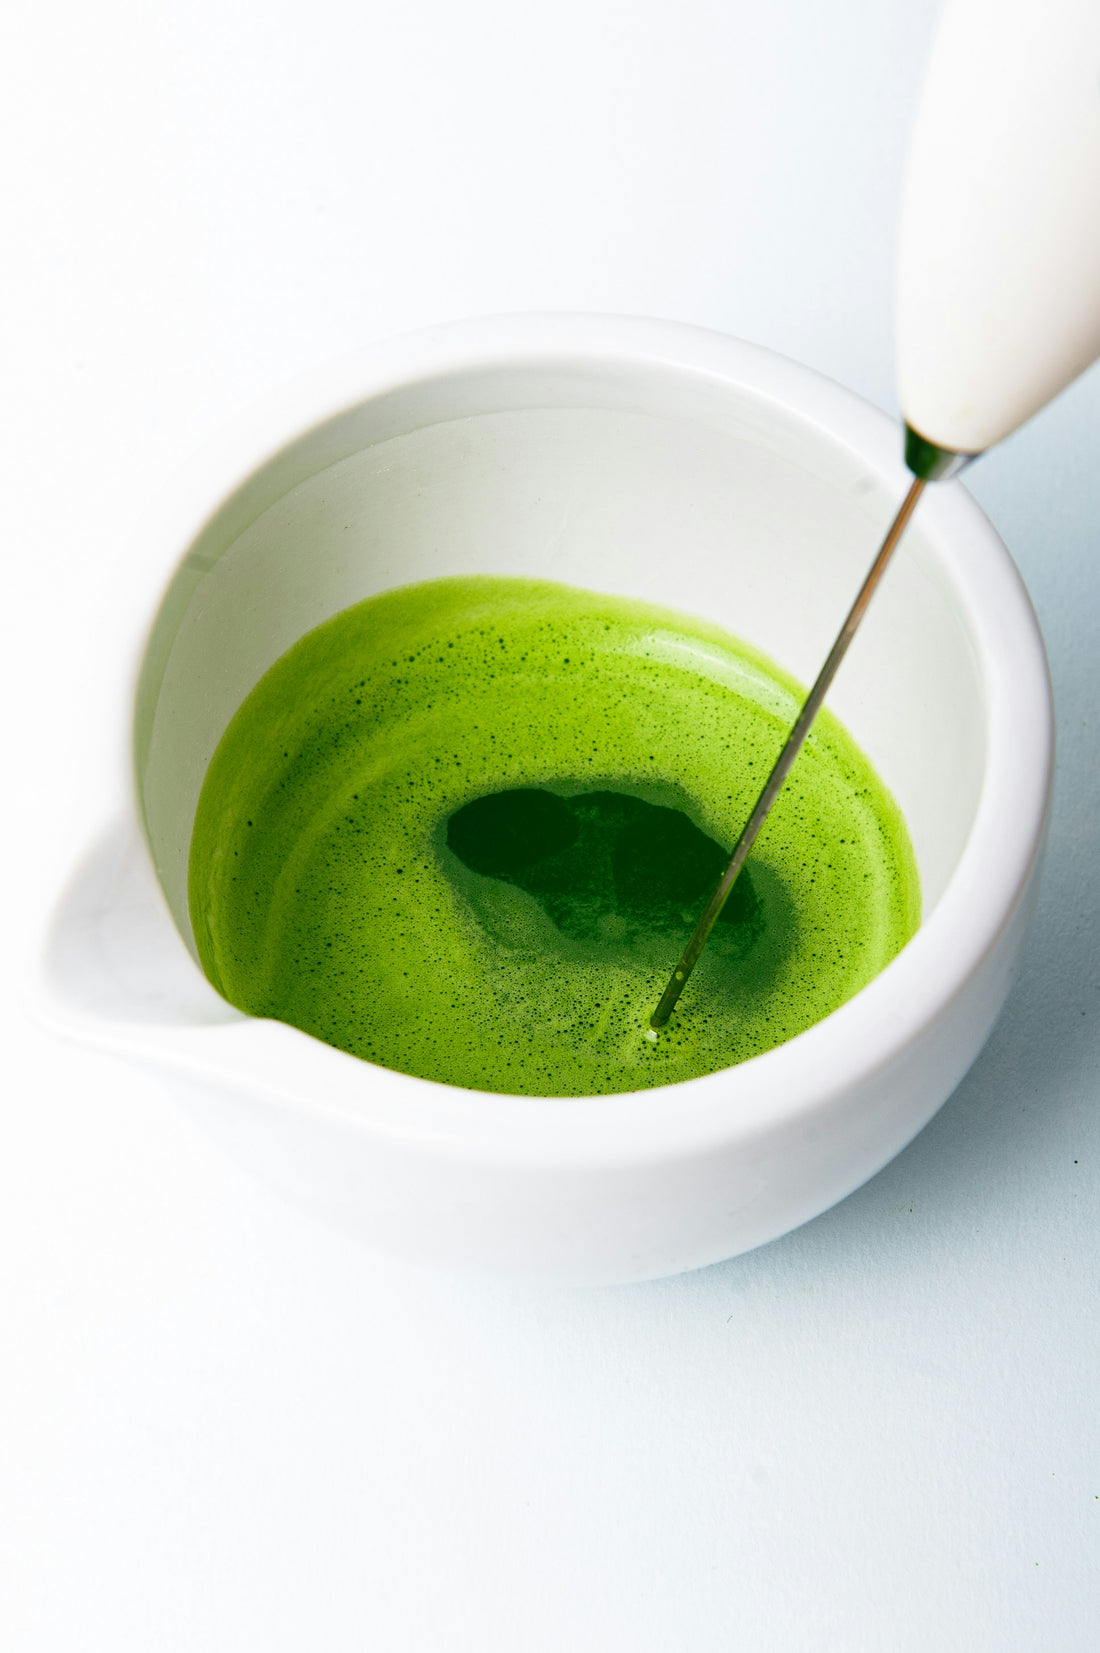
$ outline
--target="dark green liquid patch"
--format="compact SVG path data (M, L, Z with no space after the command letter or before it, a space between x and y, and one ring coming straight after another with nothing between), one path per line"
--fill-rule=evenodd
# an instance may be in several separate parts
M824 713L790 775L669 1027L656 1044L644 1038L647 1021L796 713L801 691L767 660L710 625L661 609L541 582L474 576L407 587L354 606L307 635L270 669L234 717L209 765L191 844L189 896L199 956L213 984L240 1009L283 1020L356 1055L409 1073L481 1089L564 1096L638 1089L710 1073L780 1044L842 1004L895 955L919 922L919 885L903 820L873 770L834 718Z
M451 815L447 823L446 847L472 872L509 883L533 896L564 938L641 956L649 939L658 938L671 962L728 863L730 853L705 835L683 812L619 792L597 791L566 798L546 789L516 788L474 800ZM748 868L744 868L720 916L718 943L725 952L746 956L764 928L764 914Z

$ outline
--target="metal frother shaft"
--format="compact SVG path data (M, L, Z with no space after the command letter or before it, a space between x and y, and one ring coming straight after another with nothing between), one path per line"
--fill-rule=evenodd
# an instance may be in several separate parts
M735 847L729 863L707 905L650 1019L650 1029L658 1030L665 1026L707 941L758 834L802 746L891 557L926 485L924 476L914 478L826 660L805 701Z

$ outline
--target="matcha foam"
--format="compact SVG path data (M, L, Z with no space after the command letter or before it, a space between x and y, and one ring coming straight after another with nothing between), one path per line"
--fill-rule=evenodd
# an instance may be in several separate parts
M286 1022L359 1057L418 1076L489 1091L558 1096L628 1091L709 1074L780 1044L831 1012L867 983L902 947L919 923L919 878L901 813L859 749L829 712L819 716L666 1031L647 1039L648 1019L802 700L797 685L762 655L708 624L664 609L544 582L471 576L396 589L352 607L307 634L272 667L237 711L208 767L190 851L189 904L201 962L212 983L240 1010Z

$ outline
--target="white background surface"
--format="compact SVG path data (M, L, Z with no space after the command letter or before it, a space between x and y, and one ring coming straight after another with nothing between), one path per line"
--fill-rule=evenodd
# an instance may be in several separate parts
M134 509L239 408L302 368L393 331L462 314L543 307L642 312L711 325L781 349L892 408L891 289L895 206L905 134L933 9L927 0L678 0L365 4L194 0L191 6L13 0L1 62L4 420L4 1140L1 1164L0 1645L17 1653L274 1653L302 1649L498 1653L862 1650L1083 1653L1097 1647L1100 1474L1096 1417L1100 1040L1097 687L1100 378L1090 377L970 475L1028 579L1049 644L1060 711L1060 773L1045 887L1021 982L980 1062L932 1125L893 1165L830 1214L761 1251L691 1276L618 1291L545 1293L417 1274L374 1259L254 1187L143 1075L49 1040L29 1023L25 995L43 921L66 870L117 804L123 699L136 638L167 572L120 548Z

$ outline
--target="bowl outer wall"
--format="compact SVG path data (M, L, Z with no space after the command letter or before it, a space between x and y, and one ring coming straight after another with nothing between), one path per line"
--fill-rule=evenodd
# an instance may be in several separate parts
M869 1164L865 1150L850 1147L845 1175L823 1177L819 1210L877 1169L933 1112L979 1048L996 1013L988 988L1003 1000L1022 938L1049 798L1053 740L1049 680L1039 631L1019 575L989 523L956 483L930 490L921 506L921 530L946 566L970 628L989 705L986 777L971 838L938 907L897 959L845 1007L788 1043L733 1069L678 1085L611 1097L572 1099L517 1098L456 1089L373 1068L278 1024L241 1019L239 1025L174 1030L118 1025L100 1041L193 1082L300 1115L301 1126L341 1123L411 1165L519 1170L541 1179L558 1168L593 1174L716 1162L757 1160L793 1132L810 1141L828 1121L834 1131L856 1103L881 1110L883 1082L916 1064L927 1082L903 1083L906 1119L894 1121ZM307 429L366 399L420 379L502 365L521 371L573 360L698 375L764 400L854 454L900 496L905 483L895 422L819 375L754 346L679 324L610 317L503 317L427 330L313 374L272 401L191 474L141 531L173 559L252 470Z

